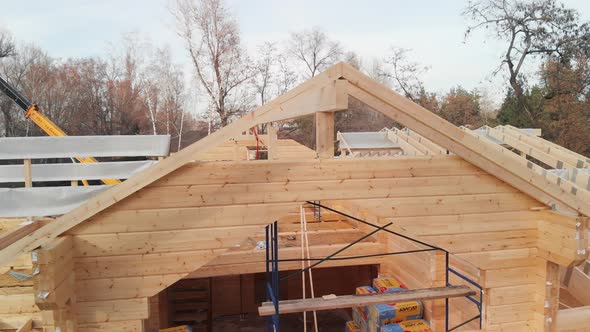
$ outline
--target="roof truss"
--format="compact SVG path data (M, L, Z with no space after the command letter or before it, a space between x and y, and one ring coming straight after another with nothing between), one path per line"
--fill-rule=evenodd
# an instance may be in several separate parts
M16 241L5 245L0 254L0 266L5 264L20 254L31 250L77 225L103 210L113 205L160 178L195 160L210 149L258 124L295 118L319 112L331 112L347 109L349 95L409 128L414 133L459 156L544 203L590 216L590 199L579 191L577 185L569 183L555 183L543 175L531 170L530 166L519 161L519 156L493 143L480 138L473 133L461 129L405 98L346 64L340 63L229 125L208 136L117 186L95 197L82 206Z

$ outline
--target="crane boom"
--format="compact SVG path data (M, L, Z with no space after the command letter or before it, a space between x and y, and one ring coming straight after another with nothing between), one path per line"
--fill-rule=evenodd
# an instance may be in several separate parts
M37 105L31 102L0 76L0 90L18 105L21 109L25 111L25 117L30 119L45 132L48 136L68 136L65 132L43 114ZM94 157L76 157L75 159L82 163L93 163L98 162ZM102 179L103 183L111 185L120 183L120 181L116 179ZM87 181L83 181L84 185L88 185Z

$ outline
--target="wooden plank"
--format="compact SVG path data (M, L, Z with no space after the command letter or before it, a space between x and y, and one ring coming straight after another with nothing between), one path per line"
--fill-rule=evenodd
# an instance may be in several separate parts
M6 246L40 228L50 221L46 219L40 219L38 220L30 221L26 221L22 222L20 226L9 231L0 234L0 247Z
M127 321L108 322L96 323L86 323L77 325L77 330L81 332L108 332L112 331L125 332L143 332L143 326L141 320L129 320Z
M334 122L335 112L319 112L315 114L316 128L316 147L317 153L319 158L323 159L330 158L330 159L334 157L334 139L335 135L334 126Z
M98 195L82 206L59 218L54 222L47 225L25 237L5 247L0 248L0 266L7 264L17 256L31 250L48 241L99 212L118 202L142 188L165 175L196 159L211 148L245 131L259 123L272 122L277 116L272 113L287 114L293 110L314 112L319 111L333 111L342 110L348 108L348 102L341 90L344 86L340 82L336 88L336 82L342 75L342 65L337 65L264 105L224 128L202 139L172 156L163 160L156 165L118 185L111 189Z
M357 70L347 65L343 65L343 76L349 80L349 94L353 97L360 100L374 109L385 114L422 135L462 157L503 180L511 184L547 205L555 204L561 205L564 210L570 208L590 216L590 203L585 202L574 194L570 192L564 192L560 187L550 183L542 176L530 171L527 167L514 162L515 158L521 158L509 151L505 154L496 153L497 144L482 141L477 138L467 134L445 120L397 94L386 87L372 80Z
M358 295L349 295L326 299L322 298L312 298L308 299L280 301L279 306L281 314L294 313L308 311L315 311L346 308L351 308L355 306L363 306L379 304L425 300L431 300L445 298L463 297L469 295L475 295L475 292L464 286L451 286L449 287L440 287L414 290L410 290L394 293L389 293ZM269 302L264 302L259 308L259 315L264 316L273 315L275 312L274 305Z
M590 324L590 306L583 307L558 310L557 317L556 331L563 332L568 332L587 331Z
M128 210L148 209L155 206L159 208L169 208L249 204L299 202L303 203L309 200L327 200L384 198L443 195L447 196L467 194L472 195L492 193L506 193L515 192L514 188L496 180L492 175L466 175L464 176L454 176L419 178L374 179L356 180L334 180L275 183L209 185L193 185L144 188L132 197L118 204L117 209Z
M577 268L573 268L572 273L566 288L567 288L568 292L584 305L586 306L590 306L590 292L588 291L590 288L590 276L584 273L581 269Z
M130 299L106 301L80 302L76 303L76 316L78 324L93 323L99 323L134 320L140 320L148 318L148 305L147 298L142 298L138 299Z

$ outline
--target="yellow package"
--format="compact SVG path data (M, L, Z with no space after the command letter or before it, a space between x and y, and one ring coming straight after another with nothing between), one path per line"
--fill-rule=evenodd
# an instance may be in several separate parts
M345 331L348 332L360 332L360 329L357 324L353 321L348 321L347 323L346 321L346 326Z
M377 278L373 280L373 286L375 290L379 293L386 293L397 292L402 291L408 289L405 285L399 282L396 278L392 278L388 277L389 278Z
M377 332L432 332L432 331L429 325L425 320L420 319L418 320L411 320L403 321L398 323L385 325L380 328Z

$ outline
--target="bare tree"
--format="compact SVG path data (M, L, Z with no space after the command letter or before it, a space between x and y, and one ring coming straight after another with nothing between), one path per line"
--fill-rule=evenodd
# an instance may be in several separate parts
M340 44L336 41L330 40L324 32L317 27L312 28L314 29L292 33L288 45L287 49L290 55L305 65L307 73L306 77L313 77L329 66L337 62L341 57L343 52Z
M258 58L255 69L255 74L253 78L253 83L257 93L260 97L260 104L264 105L269 97L271 86L272 86L275 73L273 71L278 59L276 44L272 42L266 42L258 47Z
M384 57L383 61L385 65L381 69L380 76L388 80L394 89L400 91L407 98L415 102L419 99L419 96L425 91L421 77L429 68L428 66L421 66L419 63L410 61L408 55L411 50L397 47L391 47L388 55Z
M252 76L252 72L247 55L240 43L240 38L237 24L223 4L221 0L191 0L176 0L175 6L172 10L177 20L179 35L183 38L196 71L198 79L211 100L211 105L219 117L221 126L227 125L232 117L248 110L250 103L250 96L246 90L246 82Z
M0 31L0 58L8 57L9 56L13 56L15 53L15 46L14 41L12 37L9 32L1 30Z
M473 25L469 26L466 32L466 37L470 35L474 30L483 29L491 31L497 39L506 42L506 48L501 58L501 63L495 73L499 72L502 68L506 68L509 76L509 82L519 103L520 108L533 124L535 117L525 98L525 77L522 72L527 59L536 56L550 56L558 58L562 61L568 61L577 52L581 51L587 53L589 48L588 39L590 35L588 24L579 22L579 14L575 10L566 8L555 0L483 0L469 3L462 14L473 21Z
M296 76L289 64L285 55L280 53L275 42L266 42L258 47L257 61L254 74L252 81L255 89L260 98L260 104L263 105L269 100L284 93L294 85L297 80Z

